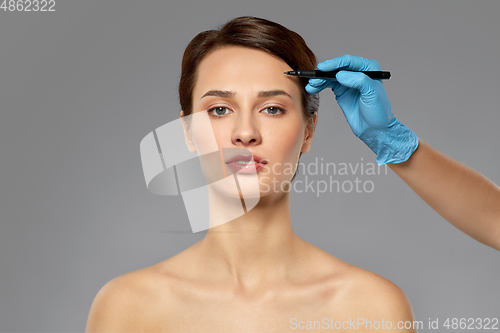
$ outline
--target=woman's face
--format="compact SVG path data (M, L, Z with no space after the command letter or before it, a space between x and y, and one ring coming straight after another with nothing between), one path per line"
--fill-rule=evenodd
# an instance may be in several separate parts
M217 144L219 148L243 148L267 161L258 172L261 194L284 191L295 172L300 152L308 152L312 140L313 129L307 126L303 115L301 99L301 88L297 77L286 76L283 72L292 70L283 60L263 51L244 47L232 46L218 49L210 53L201 61L197 70L197 77L193 92L193 112L208 112ZM194 142L195 146L202 144Z

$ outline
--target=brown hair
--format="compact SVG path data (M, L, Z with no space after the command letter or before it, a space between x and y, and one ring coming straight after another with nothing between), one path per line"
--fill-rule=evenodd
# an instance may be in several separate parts
M265 19L249 16L243 16L231 20L217 30L203 31L193 38L185 50L182 61L182 71L179 86L179 95L181 107L184 115L192 114L192 96L196 78L197 68L202 59L210 52L225 46L239 46L248 47L265 51L282 59L294 70L305 69L315 69L317 64L316 58L301 36L279 24ZM313 120L319 106L319 95L312 95L306 92L305 87L309 79L300 78L302 106L304 118L314 129Z

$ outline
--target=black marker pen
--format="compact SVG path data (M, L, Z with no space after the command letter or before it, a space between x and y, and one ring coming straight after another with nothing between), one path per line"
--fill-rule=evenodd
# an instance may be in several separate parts
M318 70L301 70L284 72L284 74L302 77L309 78L323 78L327 79L331 78L335 78L337 73L340 71L352 71L347 69L340 69L336 70L327 72ZM390 72L386 71L353 71L354 72L358 72L363 73L372 79L389 79L391 76Z

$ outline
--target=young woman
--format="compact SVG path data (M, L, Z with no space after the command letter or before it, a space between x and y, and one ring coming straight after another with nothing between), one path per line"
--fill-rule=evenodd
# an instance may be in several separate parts
M314 54L299 35L274 22L252 17L240 17L229 22L220 29L202 32L193 39L184 53L179 91L183 117L201 112L208 112L218 148L246 148L260 165L256 173L259 180L260 198L257 205L245 214L227 223L209 229L204 239L173 257L152 266L120 276L107 283L98 293L91 308L86 332L287 332L299 329L356 329L360 332L380 331L417 332L415 327L404 328L405 323L415 321L410 304L402 289L390 281L370 271L348 264L298 237L291 227L288 187L295 174L284 172L285 166L297 164L301 154L310 150L317 118L318 100L316 93L327 87L332 87L355 134L368 142L380 163L391 163L390 167L435 208L444 202L429 183L446 181L420 165L427 163L444 164L446 160L418 139L413 132L394 120L381 82L354 76L339 76L336 81L306 80L288 76L283 72L299 69L315 69L317 64ZM357 70L376 70L377 62L357 57L345 56L322 64L325 71L337 66ZM390 137L398 146L385 145L382 137ZM375 98L366 99L366 95L376 90ZM369 118L369 112L376 112L376 119ZM358 118L353 119L352 112L358 112ZM286 186L273 186L273 181ZM195 148L202 143L192 142ZM374 84L374 90L365 85ZM311 219L324 217L311 215ZM400 132L391 132L396 127Z

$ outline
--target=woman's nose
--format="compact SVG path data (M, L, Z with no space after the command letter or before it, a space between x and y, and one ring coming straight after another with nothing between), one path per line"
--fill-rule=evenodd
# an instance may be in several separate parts
M232 141L233 145L258 145L261 141L261 137L260 132L258 126L253 118L252 114L242 112L244 113L236 120L232 134Z

